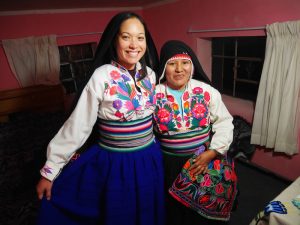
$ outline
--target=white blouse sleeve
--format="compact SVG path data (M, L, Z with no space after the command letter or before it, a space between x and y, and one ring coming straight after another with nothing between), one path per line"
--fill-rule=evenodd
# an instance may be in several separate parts
M50 142L47 148L47 160L44 167L40 171L41 175L51 181L55 179L60 172L63 167L67 164L75 152L77 150L82 146L89 136L97 119L98 110L100 102L100 96L97 96L95 90L99 93L101 87L96 87L96 83L92 77L84 89L74 110L70 116L55 136Z
M234 127L232 121L233 121L233 117L231 115L228 111L222 99L220 94L216 89L212 88L211 92L210 113L210 118L212 126L212 130L213 134L212 139L210 145L210 149L214 150L223 155L225 155L233 139L233 131Z

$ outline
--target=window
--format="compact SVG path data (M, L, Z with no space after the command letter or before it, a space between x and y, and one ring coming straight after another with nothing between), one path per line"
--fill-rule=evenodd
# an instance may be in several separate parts
M62 46L59 47L60 59L60 79L62 83L66 90L67 94L77 92L86 81L88 79L91 72L93 59L94 55L94 51L96 47L96 43L89 43L85 44L76 45Z
M212 38L212 83L221 93L244 99L252 100L255 101L257 95L259 83L263 65L265 51L266 37L227 37L223 38Z

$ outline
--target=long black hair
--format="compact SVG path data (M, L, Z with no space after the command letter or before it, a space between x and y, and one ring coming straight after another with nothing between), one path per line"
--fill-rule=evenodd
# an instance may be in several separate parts
M157 79L158 63L158 53L151 35L143 19L137 14L133 12L125 11L119 13L112 17L104 30L103 34L102 34L96 50L91 70L91 72L79 86L71 108L70 113L74 110L82 92L87 83L94 72L97 68L105 64L110 64L112 60L118 62L117 57L115 46L116 40L120 30L122 23L128 19L135 18L141 22L144 27L146 40L146 51L140 60L141 66L140 76L139 80L141 80L147 75L147 71L146 66L148 66L155 71L156 77Z
M165 42L161 49L160 54L160 61L159 65L158 74L159 78L163 76L164 76L161 80L163 83L166 79L166 78L163 73L164 71L165 66L168 60L172 57L177 54L188 54L191 58L194 68L193 79L199 80L204 82L208 84L211 84L211 82L205 73L195 53L194 52L188 45L181 41L177 40L171 40L166 42Z
M145 53L140 60L142 68L141 75L140 79L143 79L147 74L146 66L148 66L157 72L158 64L158 54L154 42L148 29L144 21L138 14L131 12L122 12L115 15L110 21L106 27L102 35L96 51L93 66L93 70L94 70L101 66L105 64L110 64L111 60L118 61L115 47L116 39L120 29L122 23L128 19L135 18L139 20L143 25L145 31L146 41L146 45L147 45Z
M135 18L139 20L143 24L145 32L146 42L146 52L140 60L141 66L141 71L139 71L141 75L139 79L141 80L147 75L147 71L146 66L148 66L155 71L157 77L158 63L158 54L154 42L148 29L144 21L138 14L131 12L120 12L113 17L107 25L101 37L98 45L96 50L92 68L91 73L82 84L77 92L71 108L70 113L74 110L82 92L85 86L89 80L94 71L99 67L105 64L110 64L112 60L117 61L117 55L115 47L116 39L120 29L122 23L128 19ZM97 138L97 125L95 124L92 132L85 144L81 147L79 151L81 151L92 143L94 143Z

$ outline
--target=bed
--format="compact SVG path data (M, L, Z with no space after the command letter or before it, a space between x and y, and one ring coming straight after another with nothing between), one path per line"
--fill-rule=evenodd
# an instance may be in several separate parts
M0 225L27 225L35 224L35 220L39 204L35 191L35 187L40 176L39 171L46 159L46 148L48 143L62 125L65 119L64 106L64 92L62 86L58 85L54 86L46 86L41 85L11 90L0 91Z

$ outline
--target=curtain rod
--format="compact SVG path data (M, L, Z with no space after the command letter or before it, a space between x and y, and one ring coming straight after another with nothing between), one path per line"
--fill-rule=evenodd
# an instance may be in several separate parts
M236 28L229 28L213 29L198 29L200 30L194 29L190 29L186 32L191 33L200 33L211 32L215 32L232 31L239 31L256 30L263 30L267 27L265 26L262 26L258 27L252 27Z
M58 38L64 37L79 36L90 35L97 34L101 34L104 32L88 32L86 33L79 33L69 34L57 35Z
M103 34L103 32L87 32L85 33L78 33L68 34L56 35L57 38L67 37L78 36L90 35L99 34ZM0 45L2 45L2 40L0 40Z

